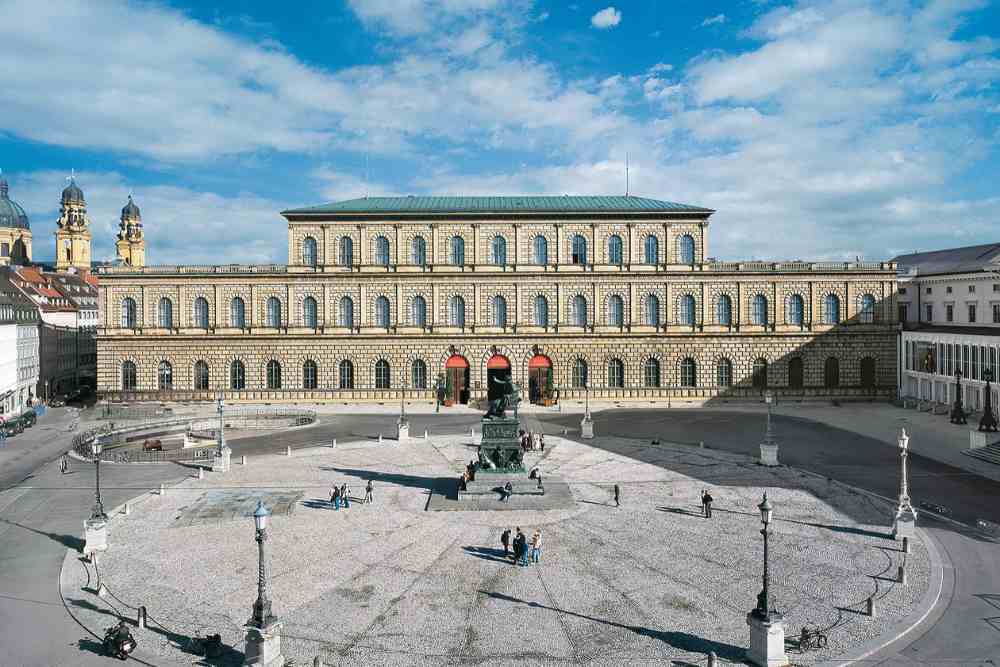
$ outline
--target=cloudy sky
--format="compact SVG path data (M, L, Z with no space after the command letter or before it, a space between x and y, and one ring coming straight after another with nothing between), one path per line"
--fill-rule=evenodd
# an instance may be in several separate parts
M763 0L646 0L616 3L556 0L297 0L293 2L129 2L118 0L0 0L0 167L31 217L37 259L51 258L59 193L72 169L86 195L94 232L94 258L111 258L118 212L131 190L143 211L150 263L284 261L287 237L280 209L369 194L622 194L627 153L633 194L714 208L710 253L720 258L826 259L887 258L901 252L1000 240L1000 88L1000 4L981 0L823 0L786 3Z

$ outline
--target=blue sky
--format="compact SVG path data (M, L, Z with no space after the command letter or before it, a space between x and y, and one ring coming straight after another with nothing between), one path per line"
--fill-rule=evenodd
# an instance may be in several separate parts
M111 258L119 210L131 190L143 212L150 263L284 261L287 237L280 209L366 194L616 194L624 192L624 161L629 154L632 193L715 208L709 253L720 258L819 259L887 258L904 251L998 241L1000 106L1000 7L985 0L884 0L565 2L538 0L304 0L296 2L126 2L122 0L0 0L0 91L0 166L31 219L37 259L51 258L59 192L72 169L87 196L97 258Z

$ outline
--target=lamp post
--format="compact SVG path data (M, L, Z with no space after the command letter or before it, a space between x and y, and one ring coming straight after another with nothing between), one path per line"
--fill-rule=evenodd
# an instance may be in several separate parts
M766 466L773 467L779 465L778 456L778 446L774 441L771 414L774 397L771 391L767 391L764 396L767 408L766 421L766 427L764 436L764 440L760 445L760 464Z
M218 452L218 456L222 457L225 446L224 427L224 397L222 391L219 391L217 398L217 407L219 422Z
M585 382L584 384L585 394L585 414L581 422L581 438L586 439L593 439L594 435L593 426L593 422L590 411L589 404L589 383Z
M591 418L589 406L589 384L585 382L584 386L585 392L585 419L590 420Z
M103 505L100 488L100 471L101 453L103 448L103 444L100 437L96 437L91 444L91 451L94 456L95 468L95 505L90 519L106 521L107 516L104 510Z
M750 627L750 646L747 652L747 657L750 662L761 667L777 667L789 664L785 653L784 640L783 615L773 608L773 600L770 594L768 538L773 509L765 492L761 503L757 506L760 513L762 528L760 532L763 538L763 564L762 589L757 596L757 603L754 609L747 614L747 623Z
M997 419L993 411L991 389L990 383L994 379L992 369L988 368L983 371L982 377L986 383L983 415L980 420L978 431L996 432L998 429Z
M908 445L909 438L904 427L901 431L898 441L901 462L900 487L899 497L894 519L893 538L912 537L914 530L917 514L912 505L908 490L908 471L907 467Z
M264 505L263 500L259 500L256 508L252 515L254 520L259 563L257 598L253 605L252 615L246 624L245 664L257 667L281 667L286 663L280 649L280 633L281 625L272 611L271 601L267 594L267 573L264 547L267 537L267 523L271 513Z
M759 618L770 621L771 617L769 594L769 562L768 541L769 533L768 528L771 520L773 509L768 500L765 492L761 503L757 506L760 512L762 525L760 532L763 537L763 586L761 591L757 597L757 605L755 612Z
M956 424L963 424L967 423L962 402L962 395L961 380L963 375L961 370L957 370L955 374L956 383L955 387L956 391L955 400L951 411L950 418L951 423Z

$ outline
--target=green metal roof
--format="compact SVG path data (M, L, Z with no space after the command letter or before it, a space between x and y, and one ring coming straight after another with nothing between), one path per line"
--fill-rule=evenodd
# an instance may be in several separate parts
M403 213L408 214L459 213L508 213L513 212L536 213L595 212L675 212L712 213L712 209L672 202L632 196L433 196L367 197L283 211L283 215Z

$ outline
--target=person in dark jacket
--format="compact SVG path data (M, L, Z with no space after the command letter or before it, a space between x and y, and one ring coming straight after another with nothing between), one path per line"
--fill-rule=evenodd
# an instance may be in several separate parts
M703 490L702 499L703 510L705 518L712 518L712 505L713 499L708 490Z
M509 528L505 528L501 536L501 542L503 546L504 550L504 558L509 557L510 553L510 544L511 532Z
M526 537L518 526L516 530L516 535L513 542L513 549L514 563L517 564L522 560L526 549Z
M614 500L617 508L620 506L620 488L618 484L615 484L613 490Z

